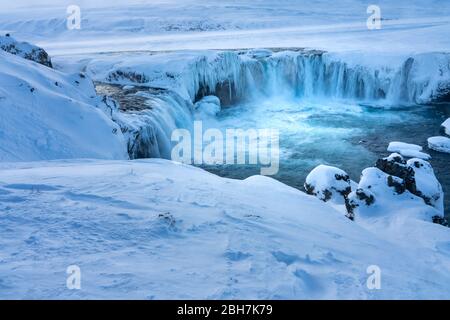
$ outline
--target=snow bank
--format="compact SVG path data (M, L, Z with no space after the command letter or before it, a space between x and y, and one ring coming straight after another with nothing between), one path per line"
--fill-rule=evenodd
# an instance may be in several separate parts
M428 154L422 152L422 147L418 145L405 143L403 142L399 142L393 141L395 142L390 142L388 147L387 149L389 152L400 153L402 156L415 158L419 158L427 160L431 158L432 157Z
M3 249L0 270L2 277L0 296L6 299L18 298L37 299L51 298L66 299L120 298L137 299L435 299L446 299L450 294L450 257L448 228L415 218L415 209L401 204L377 219L362 217L352 222L326 203L267 177L254 177L243 181L222 178L193 167L162 160L154 159L134 161L59 161L32 163L0 164L0 245ZM82 290L69 290L65 288L67 266L77 264L82 272ZM369 290L366 285L368 266L376 264L382 271L382 290ZM373 192L378 192L378 186L373 183ZM392 192L380 185L381 190Z
M5 36L0 36L0 49L10 53L35 62L39 63L48 67L52 68L52 64L51 60L49 56L45 50L41 48L26 42L18 42L8 34Z
M435 137L431 137L427 139L429 148L439 152L450 153L450 138L445 137L441 136L437 136Z
M127 159L125 142L120 128L101 110L103 103L101 98L97 97L91 80L82 74L65 74L0 50L0 104L2 108L2 113L0 119L0 161L24 161L69 158L88 158Z

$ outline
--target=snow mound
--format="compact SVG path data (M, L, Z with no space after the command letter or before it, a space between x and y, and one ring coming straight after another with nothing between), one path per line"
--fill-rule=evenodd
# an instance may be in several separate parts
M427 139L429 148L439 152L450 153L450 138L445 137L441 136L434 136L436 137L431 137Z
M313 195L325 202L330 201L335 204L348 206L348 198L347 198L351 191L351 181L349 175L344 171L335 167L323 165L319 165L310 172L306 178L304 185L307 194ZM353 220L353 216L349 213L348 217Z
M443 122L441 126L443 127L446 134L450 136L450 118L449 118Z
M377 222L363 217L352 222L326 203L268 178L253 177L244 181L221 178L200 169L159 159L131 161L72 160L32 163L0 164L0 244L2 251L0 295L6 299L111 299L115 298L140 299L431 299L444 299L450 297L450 232L442 226L416 219L411 208L399 206ZM67 267L74 264L80 267L82 290L69 290L64 287ZM382 271L382 290L367 289L367 267L378 265Z
M0 161L25 161L70 158L88 158L127 159L125 140L120 129L101 109L103 102L96 94L92 81L82 74L65 74L0 50L0 101L2 112L0 119Z
M386 149L390 152L398 153L402 155L403 156L413 158L418 158L426 160L430 159L431 157L430 155L423 152L420 151L422 151L422 147L418 145L414 144L408 144L408 143L393 141L395 142L390 142L388 148Z
M0 36L0 49L10 53L21 57L41 64L48 67L52 68L52 64L51 60L49 56L45 50L41 48L26 42L18 42L8 34L5 36Z

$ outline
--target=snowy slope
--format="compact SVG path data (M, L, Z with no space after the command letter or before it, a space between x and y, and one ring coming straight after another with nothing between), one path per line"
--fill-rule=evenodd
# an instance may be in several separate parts
M0 161L41 160L49 159L82 158L127 159L125 141L119 127L102 112L102 103L101 98L96 96L92 81L82 74L65 74L0 50Z
M353 222L322 201L268 178L256 176L243 181L220 178L199 169L162 160L135 161L67 161L15 164L2 164L0 172L0 247L0 275L0 298L135 298L139 299L184 298L260 298L323 298L366 299L399 298L448 298L450 294L450 235L447 228L417 219L401 207L391 214ZM68 265L78 265L81 269L81 290L69 290L65 287ZM380 291L366 288L367 269L371 265L380 266L382 278Z

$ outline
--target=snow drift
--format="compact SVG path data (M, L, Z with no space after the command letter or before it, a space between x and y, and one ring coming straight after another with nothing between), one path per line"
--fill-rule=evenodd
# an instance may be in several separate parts
M23 161L70 158L83 158L127 159L124 137L119 127L102 112L103 104L101 98L97 97L91 80L82 74L65 74L0 50L0 106L1 110L0 125L0 161Z
M417 210L398 205L395 212L364 217L351 221L326 203L267 177L257 176L244 180L224 179L197 168L159 159L128 161L61 161L0 165L0 245L2 249L0 296L5 299L21 298L42 299L48 298L71 299L117 298L138 299L429 299L449 298L450 293L450 234L445 227L417 219ZM66 290L67 266L77 264L82 272L82 290ZM371 265L377 265L382 271L381 290L369 290L366 284L369 275L366 270Z

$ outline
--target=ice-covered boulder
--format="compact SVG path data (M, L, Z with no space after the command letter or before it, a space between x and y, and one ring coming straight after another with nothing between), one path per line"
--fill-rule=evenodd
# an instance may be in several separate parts
M430 155L423 152L422 151L422 147L418 145L414 144L410 144L402 142L394 141L395 142L390 142L388 148L386 149L390 152L398 153L405 157L414 158L419 158L421 159L428 160L432 157Z
M8 34L4 36L0 36L0 49L1 49L7 52L21 57L41 64L46 66L52 68L52 64L51 60L49 56L45 50L41 48L26 42L19 42L12 37Z
M333 203L346 206L348 212L347 217L353 220L354 217L352 212L348 210L348 196L352 190L351 187L351 181L349 175L344 171L335 167L324 165L319 165L309 173L304 184L305 189L308 194L313 195L325 202L331 201Z
M208 117L213 117L217 115L220 111L221 109L221 104L219 98L215 96L209 95L211 96L206 96L202 98L202 99L195 103L194 107L196 111L199 118Z
M448 118L448 119L444 121L441 125L444 130L445 134L449 135L450 137L450 118Z
M450 138L449 138L442 136L434 136L436 137L432 137L428 138L428 147L431 149L439 152L450 153Z
M443 201L444 199L444 194L441 185L435 176L434 171L430 163L424 160L416 158L414 158L407 161L407 165L413 169L415 174L415 180L416 190L415 194L423 199L425 203L436 208L441 214L443 217L444 209Z

